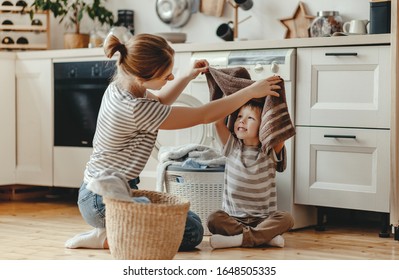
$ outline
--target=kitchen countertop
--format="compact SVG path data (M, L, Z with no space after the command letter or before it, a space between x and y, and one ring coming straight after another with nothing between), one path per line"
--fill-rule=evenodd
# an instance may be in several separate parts
M374 34L370 35L359 35L345 36L329 37L307 38L302 38L275 40L258 40L242 41L226 42L222 41L217 43L194 43L174 44L172 45L176 52L214 51L225 50L250 49L264 49L310 47L344 46L363 45L376 45L385 44L389 45L391 40L391 34ZM104 53L102 48L86 48L84 49L69 49L38 51L23 51L11 53L12 52L0 52L0 58L12 57L13 54L20 59L43 59L47 58L56 59L77 59L75 58L105 57Z
M0 51L0 59L15 59L16 55L16 53L14 52L6 52Z

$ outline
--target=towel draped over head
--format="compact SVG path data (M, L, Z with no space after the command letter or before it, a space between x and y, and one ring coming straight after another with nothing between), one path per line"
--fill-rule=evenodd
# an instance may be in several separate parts
M261 148L263 152L268 153L275 145L288 139L295 135L295 129L290 117L287 106L285 93L284 80L277 84L282 88L276 91L281 95L278 97L272 96L268 96L261 98L253 99L263 104L262 116L259 134L259 138L262 146ZM234 93L241 89L247 87L256 81L251 80L250 75L244 67L238 67L217 69L210 67L209 71L206 75L208 85L210 92L210 100L215 100ZM228 127L231 132L234 132L234 125L239 109L229 116L228 121Z

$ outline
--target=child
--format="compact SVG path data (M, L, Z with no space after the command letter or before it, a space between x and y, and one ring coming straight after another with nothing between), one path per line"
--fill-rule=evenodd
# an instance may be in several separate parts
M98 117L97 125L93 143L93 152L86 166L83 181L79 191L78 203L80 211L85 221L92 226L93 230L77 235L66 242L65 247L70 248L108 248L105 226L105 206L101 196L92 192L86 188L89 181L99 176L104 170L111 169L124 175L131 188L137 188L140 174L147 162L155 143L159 129L179 129L213 122L233 112L250 99L268 95L279 96L274 90L278 89L279 78L271 78L259 81L229 97L197 107L169 106L176 100L188 83L198 75L208 71L208 62L204 60L196 61L190 73L179 79L167 90L158 94L153 93L148 90L159 90L169 81L175 80L172 72L174 61L174 51L164 38L149 34L137 34L124 44L115 36L110 33L103 44L106 55L110 58L118 51L119 55L117 63L117 72L104 94ZM203 228L199 217L194 213L190 211L187 218L184 234L180 250L191 250L201 242L203 237Z
M263 104L256 101L250 101L241 107L234 123L234 133L230 132L223 119L218 120L215 124L219 138L224 146L223 153L226 157L225 178L225 186L223 200L223 209L212 213L208 219L208 228L213 235L210 238L210 244L213 248L244 247L253 247L265 245L284 247L284 240L281 234L291 229L294 223L292 216L288 213L277 210L277 204L275 180L275 176L277 165L285 166L286 156L284 142L277 144L268 154L262 153L259 132Z

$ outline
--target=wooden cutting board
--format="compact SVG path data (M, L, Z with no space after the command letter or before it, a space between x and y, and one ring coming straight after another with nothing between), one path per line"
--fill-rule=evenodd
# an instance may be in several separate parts
M223 15L224 6L225 4L225 0L201 0L200 7L200 12L207 15L211 16L220 17Z

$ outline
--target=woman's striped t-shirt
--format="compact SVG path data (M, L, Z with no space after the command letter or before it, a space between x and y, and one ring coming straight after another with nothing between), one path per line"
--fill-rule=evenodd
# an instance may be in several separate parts
M243 145L241 141L231 134L224 148L223 152L226 157L225 176L225 183L223 201L223 210L230 215L234 217L254 217L265 218L277 210L277 196L275 178L277 165L285 166L286 157L285 146L280 154L282 159L279 161L273 149L270 152L270 156L263 153L260 148L256 147Z
M120 89L115 83L111 83L108 87L104 94L98 116L96 131L93 141L93 152L87 165L84 174L84 181L87 183L90 179L98 176L100 172L106 169L112 169L124 174L127 180L135 178L140 174L147 162L155 143L159 127L169 114L171 110L171 106L162 104L156 100L135 97L127 91Z

